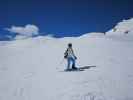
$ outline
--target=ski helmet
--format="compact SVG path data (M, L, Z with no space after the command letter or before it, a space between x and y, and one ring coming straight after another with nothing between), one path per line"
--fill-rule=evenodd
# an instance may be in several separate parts
M72 43L70 43L69 42L68 47L72 47Z

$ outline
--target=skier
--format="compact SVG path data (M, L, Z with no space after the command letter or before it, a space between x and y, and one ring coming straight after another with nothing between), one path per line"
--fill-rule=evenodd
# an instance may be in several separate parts
M68 70L68 71L72 69L72 70L76 70L77 69L77 67L75 67L75 61L76 61L77 57L75 56L73 49L72 49L72 43L69 43L68 46L67 50L65 51L64 56L65 59L67 59L67 63L68 63L67 68L66 70ZM71 66L72 66L72 67ZM70 68L71 67L71 68Z

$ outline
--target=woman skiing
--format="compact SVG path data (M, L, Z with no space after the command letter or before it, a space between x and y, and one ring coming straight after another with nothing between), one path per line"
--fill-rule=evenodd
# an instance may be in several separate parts
M67 59L67 64L68 62L67 69L67 70L76 69L78 68L76 67L75 66L75 62L77 58L74 53L72 46L72 43L70 43L69 42L68 47L64 54L64 58ZM70 67L71 67L71 68L70 69Z

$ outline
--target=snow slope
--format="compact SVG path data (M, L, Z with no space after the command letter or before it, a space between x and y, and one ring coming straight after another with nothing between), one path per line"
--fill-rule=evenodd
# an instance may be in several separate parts
M119 34L123 34L130 33L128 34L133 35L132 32L133 34L133 18L131 18L127 20L123 20L123 21L118 23L115 27L107 32L107 33L112 34L117 34L115 33Z
M112 35L107 34L105 36L101 33L93 33L87 34L76 38L74 37L67 37L58 39L47 36L45 37L39 37L20 40L1 42L0 45L0 100L133 100L133 52L132 54L133 48L133 37L127 34L121 36L113 33ZM77 62L77 67L90 66L97 66L91 68L84 71L66 72L62 71L66 68L66 61L62 58L68 42L72 42L75 53L78 57Z

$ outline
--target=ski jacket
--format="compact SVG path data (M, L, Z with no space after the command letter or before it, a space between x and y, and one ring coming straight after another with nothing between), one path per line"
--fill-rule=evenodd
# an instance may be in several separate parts
M65 58L67 58L71 57L75 59L76 56L75 55L72 48L67 48L66 53L65 51L65 55L67 55L67 57Z

